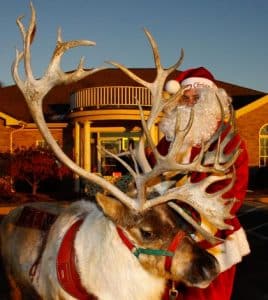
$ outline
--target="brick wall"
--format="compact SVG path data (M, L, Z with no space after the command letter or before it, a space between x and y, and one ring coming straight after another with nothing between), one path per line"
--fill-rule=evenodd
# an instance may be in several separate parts
M249 155L249 166L259 166L259 132L262 126L268 123L268 103L247 113L241 116L237 119L237 123L238 129L242 137L246 142Z
M11 129L4 126L4 125L0 123L0 136L1 134L0 141L0 152L8 152L10 149L10 135Z
M0 130L1 134L0 141L0 152L6 152L13 151L17 148L25 147L26 148L33 147L37 146L37 141L42 141L44 140L40 133L38 129L12 129L4 126L0 124ZM72 139L71 130L64 128L57 129L52 129L51 132L54 137L62 148L62 145L64 149L69 155L73 152L69 150L72 149Z
M38 129L23 129L22 131L18 131L13 133L13 148L29 147L33 147L37 146L37 141L42 141L44 140L40 133L39 133ZM51 131L54 137L58 142L61 146L63 141L62 135L63 137L62 129L57 129L59 130L53 130Z

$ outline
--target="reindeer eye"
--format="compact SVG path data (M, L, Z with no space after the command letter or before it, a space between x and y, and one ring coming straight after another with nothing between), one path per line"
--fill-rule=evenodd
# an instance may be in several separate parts
M143 239L145 239L150 240L154 238L155 236L154 232L149 230L143 229L141 227L140 232L141 234Z

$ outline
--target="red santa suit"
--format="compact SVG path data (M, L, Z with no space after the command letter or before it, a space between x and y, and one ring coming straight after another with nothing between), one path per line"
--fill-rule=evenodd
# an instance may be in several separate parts
M248 242L244 231L237 217L230 219L225 221L234 227L232 230L215 230L215 228L210 228L201 217L201 225L214 234L214 235L224 239L224 241L216 245L213 245L204 240L199 240L200 246L205 249L216 257L220 265L220 273L216 279L205 289L189 287L186 287L182 292L184 300L227 300L231 299L233 285L235 273L236 264L241 262L243 256L247 255L250 251ZM230 142L226 146L224 150L225 153L231 153L240 142L239 148L241 152L240 153L234 164L236 172L236 178L234 183L230 190L223 195L223 198L236 198L237 202L235 202L231 210L231 214L235 215L242 204L246 193L248 181L248 155L245 146L245 144L237 133ZM207 192L215 192L221 189L230 183L230 179L223 181L217 182L213 184L208 188ZM157 147L158 151L163 155L167 154L170 142L169 143L164 137L159 143ZM194 172L188 176L191 176L191 182L197 182L202 179L208 174L202 173ZM201 149L197 147L193 147L190 151L188 160L191 162ZM153 165L155 161L152 153L149 157L149 162ZM168 291L167 290L162 300L168 300ZM227 129L222 135L222 136L226 135L230 128ZM177 299L182 299L178 297Z

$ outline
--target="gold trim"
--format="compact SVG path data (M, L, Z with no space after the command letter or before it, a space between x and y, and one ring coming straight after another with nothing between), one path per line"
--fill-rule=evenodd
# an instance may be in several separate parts
M98 109L100 110L93 110L81 111L73 112L68 116L72 119L74 119L77 121L81 121L86 120L93 121L114 120L139 120L141 119L139 110L129 109L112 109L104 110ZM144 110L143 113L146 120L150 114L150 110Z
M9 115L2 112L0 112L0 118L3 118L5 121L7 126L14 125L21 125L23 122L20 120L18 120L10 116Z
M55 129L59 128L57 129L66 128L68 125L68 123L49 123L47 122L48 129L49 128ZM24 129L38 129L35 123L25 123L25 125Z

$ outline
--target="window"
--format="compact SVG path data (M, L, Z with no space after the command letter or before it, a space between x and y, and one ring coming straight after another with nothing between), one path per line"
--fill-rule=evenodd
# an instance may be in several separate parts
M44 148L45 149L49 148L49 146L45 140L36 140L36 147L40 148ZM58 140L55 141L59 144Z
M268 166L268 124L266 124L260 129L259 142L259 165L260 167L264 167Z
M102 174L108 176L106 175L110 175L117 170L118 163L116 159L112 157L107 153L103 153L102 158L102 163L101 161L102 169ZM113 154L117 155L121 150L121 139L119 138L102 138L101 141L101 146L106 150Z
M44 141L46 140L37 140L36 143L36 147L41 148L48 148L48 146L46 142Z

